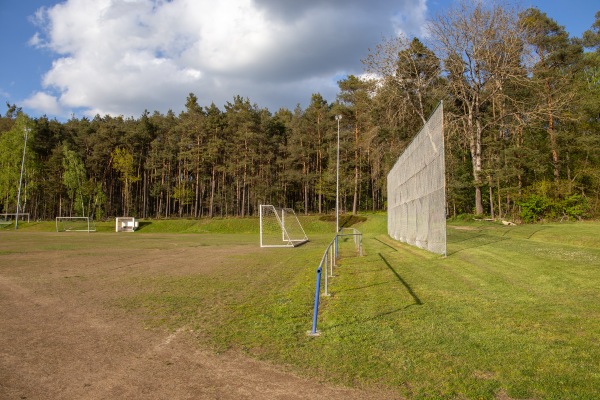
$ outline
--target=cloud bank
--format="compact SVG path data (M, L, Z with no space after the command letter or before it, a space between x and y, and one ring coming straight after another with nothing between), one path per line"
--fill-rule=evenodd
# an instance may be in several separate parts
M31 45L52 52L56 56L50 70L42 77L42 90L24 101L25 106L52 115L114 115L139 116L144 110L165 112L170 109L181 111L189 92L195 93L201 105L215 104L221 106L238 94L252 101L275 112L280 107L293 108L296 104L308 102L312 93L318 92L332 102L337 92L337 80L348 74L360 74L362 70L361 60L381 39L401 32L418 35L422 33L426 11L426 0L302 0L230 0L219 2L212 0L69 0L37 11L34 19L41 30L29 41Z

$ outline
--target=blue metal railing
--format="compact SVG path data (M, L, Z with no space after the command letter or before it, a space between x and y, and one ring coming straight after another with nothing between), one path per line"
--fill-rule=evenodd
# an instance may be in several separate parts
M333 268L336 264L336 261L339 256L339 238L342 237L353 236L355 245L358 255L362 256L362 234L354 228L344 228L332 239L324 252L316 272L317 272L312 328L308 334L312 336L318 336L319 334L317 330L318 314L321 282L321 276L324 268L325 270L325 281L324 296L330 296L329 291L328 278L333 276Z

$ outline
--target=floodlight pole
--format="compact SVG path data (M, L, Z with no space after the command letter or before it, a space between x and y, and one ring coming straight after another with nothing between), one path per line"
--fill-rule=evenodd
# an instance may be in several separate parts
M15 230L19 229L18 228L19 211L21 190L23 175L24 166L26 151L27 140L28 136L29 128L25 127L24 129L25 135L24 146L20 176L18 191L17 202L16 212L15 223Z
M335 115L335 119L337 122L337 153L336 176L336 235L339 231L339 171L340 149L340 120L342 119L342 115Z

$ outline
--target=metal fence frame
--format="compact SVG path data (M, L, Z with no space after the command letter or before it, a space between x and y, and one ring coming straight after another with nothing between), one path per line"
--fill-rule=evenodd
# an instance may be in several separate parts
M339 257L339 238L342 237L353 236L356 249L359 256L362 256L362 233L354 228L343 228L330 242L324 252L316 272L317 273L312 328L308 333L309 336L319 336L320 334L317 329L319 303L321 288L321 279L323 268L325 269L325 279L324 296L330 296L329 289L329 277L333 277L333 267L337 265L336 262Z

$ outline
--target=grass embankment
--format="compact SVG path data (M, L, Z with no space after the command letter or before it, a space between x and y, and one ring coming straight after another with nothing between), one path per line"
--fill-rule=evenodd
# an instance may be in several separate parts
M176 234L197 233L226 234L249 234L256 235L259 230L259 217L231 218L173 219L138 219L139 227L136 233L172 233ZM335 217L330 215L318 217L298 215L299 220L305 230L314 234L335 232ZM18 230L36 232L56 232L56 221L33 221L28 223L20 221ZM97 221L91 223L98 233L115 233L115 220ZM340 226L350 226L365 219L349 215L340 217ZM14 230L14 222L9 222L0 226L2 230Z
M357 226L364 234L364 257L342 258L329 287L332 297L322 299L319 321L320 338L307 337L311 324L316 266L332 236L331 223L309 218L302 220L312 242L295 249L257 249L255 233L239 234L243 225L227 227L215 219L213 231L237 234L204 235L206 245L230 246L238 250L217 260L223 267L214 273L181 277L162 276L134 284L144 286L144 293L126 298L119 305L145 313L149 327L185 328L195 331L200 342L219 351L236 348L256 357L291 366L296 371L325 380L362 387L376 386L389 388L408 398L478 398L597 399L600 385L600 224L592 223L530 225L509 227L485 222L452 223L448 224L448 258L441 257L390 240L385 234L386 215L376 214Z

